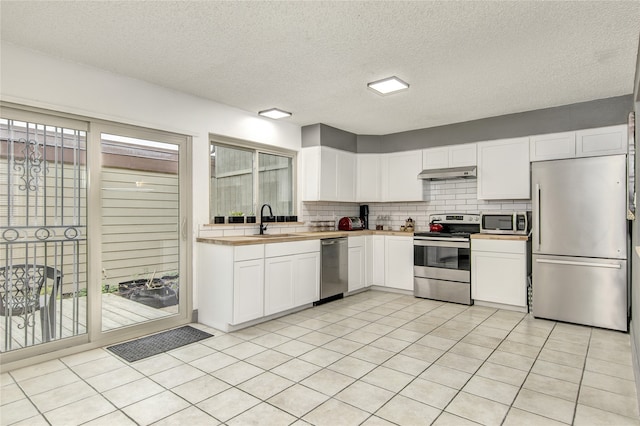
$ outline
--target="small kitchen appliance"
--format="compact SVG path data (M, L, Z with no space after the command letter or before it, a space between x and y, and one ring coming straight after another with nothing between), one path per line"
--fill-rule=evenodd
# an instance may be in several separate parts
M369 206L367 205L360 205L360 219L362 220L363 224L363 229L369 229L369 224L368 220L369 212Z
M348 231L361 230L365 229L363 221L358 217L342 217L339 221L338 225L338 229L344 231Z
M471 298L471 250L470 235L480 232L480 216L476 214L445 213L429 215L430 232L419 232L414 234L414 296L470 305L474 302Z
M496 234L528 235L531 229L531 211L528 212L516 212L508 213L486 212L481 212L480 217L480 233Z

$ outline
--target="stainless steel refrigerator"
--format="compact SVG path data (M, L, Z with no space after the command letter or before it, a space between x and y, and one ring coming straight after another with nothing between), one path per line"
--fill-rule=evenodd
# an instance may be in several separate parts
M533 252L532 261L533 316L617 330L627 331L628 323L627 246L628 236L626 216L626 155L616 155L540 162L532 163L533 228L532 239Z

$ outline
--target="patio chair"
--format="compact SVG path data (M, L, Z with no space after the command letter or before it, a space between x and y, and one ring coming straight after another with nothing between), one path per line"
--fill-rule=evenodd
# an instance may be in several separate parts
M62 277L62 272L49 266L34 264L18 264L0 268L0 316L24 316L25 326L29 324L30 319L39 309L42 332L42 343L55 339L56 327L55 302L61 287ZM40 294L47 280L51 280L51 284L46 287L49 299L44 298L44 305L41 305Z

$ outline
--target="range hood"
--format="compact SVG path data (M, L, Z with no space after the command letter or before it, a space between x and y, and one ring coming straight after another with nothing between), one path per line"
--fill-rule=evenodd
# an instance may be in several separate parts
M464 167L447 168L437 169L423 170L418 176L419 179L430 180L443 180L448 179L471 178L476 178L476 166L468 166Z

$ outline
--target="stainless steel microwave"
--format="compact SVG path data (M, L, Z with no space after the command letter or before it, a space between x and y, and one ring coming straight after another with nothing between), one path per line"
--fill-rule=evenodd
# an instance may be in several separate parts
M531 212L519 212L507 213L488 212L480 214L480 233L499 234L507 234L526 235L530 232L531 226Z

